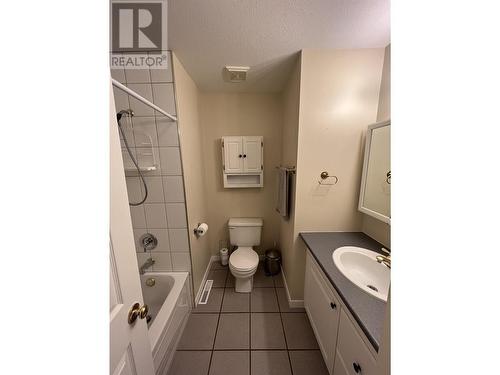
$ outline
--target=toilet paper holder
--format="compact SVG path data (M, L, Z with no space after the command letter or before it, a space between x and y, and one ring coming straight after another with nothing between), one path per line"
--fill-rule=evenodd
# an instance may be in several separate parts
M203 235L207 232L200 228L203 223L198 223L198 225L194 228L193 233L198 237L204 236Z

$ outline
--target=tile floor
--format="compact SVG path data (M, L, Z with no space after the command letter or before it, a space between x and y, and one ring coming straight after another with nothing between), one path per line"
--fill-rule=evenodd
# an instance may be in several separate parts
M207 305L200 305L192 311L180 342L168 375L327 375L328 373L305 311L301 308L293 309L289 307L281 275L266 277L261 264L254 278L254 287L251 294L235 293L234 288L234 279L228 269L217 263L213 263L209 276L214 282Z

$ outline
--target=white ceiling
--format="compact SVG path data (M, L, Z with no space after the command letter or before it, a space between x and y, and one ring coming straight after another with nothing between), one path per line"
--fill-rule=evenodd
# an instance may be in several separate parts
M299 50L309 48L366 48L385 47L390 41L390 7L389 0L168 0L168 45L177 55L200 89L207 91L250 92L273 92L282 91ZM223 78L223 68L227 65L251 67L245 83L226 83Z

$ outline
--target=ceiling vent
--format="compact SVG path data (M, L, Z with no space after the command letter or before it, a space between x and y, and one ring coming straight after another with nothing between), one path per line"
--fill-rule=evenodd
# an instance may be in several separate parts
M248 69L249 71L250 67L240 66L226 66L225 69L227 73L227 77L230 82L242 82L246 81Z

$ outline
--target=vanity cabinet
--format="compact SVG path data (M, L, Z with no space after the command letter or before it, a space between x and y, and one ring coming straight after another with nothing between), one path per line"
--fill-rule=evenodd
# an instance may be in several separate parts
M375 374L376 368L376 363L374 358L344 310L342 310L340 316L339 332L336 356L336 361L340 362L338 367L342 365L345 369L339 369L339 374L362 375L370 375ZM333 375L338 375L335 371Z
M332 292L331 287L325 279L319 268L309 255L306 259L306 268L305 281L304 304L319 346L330 374L332 373L336 350L337 340L337 334L339 323L340 313L340 306L339 302Z
M355 324L349 315L350 314L324 273L309 252L307 250L304 297L304 305L328 370L331 375L370 375L375 374L376 360L365 339L363 339L361 330Z

